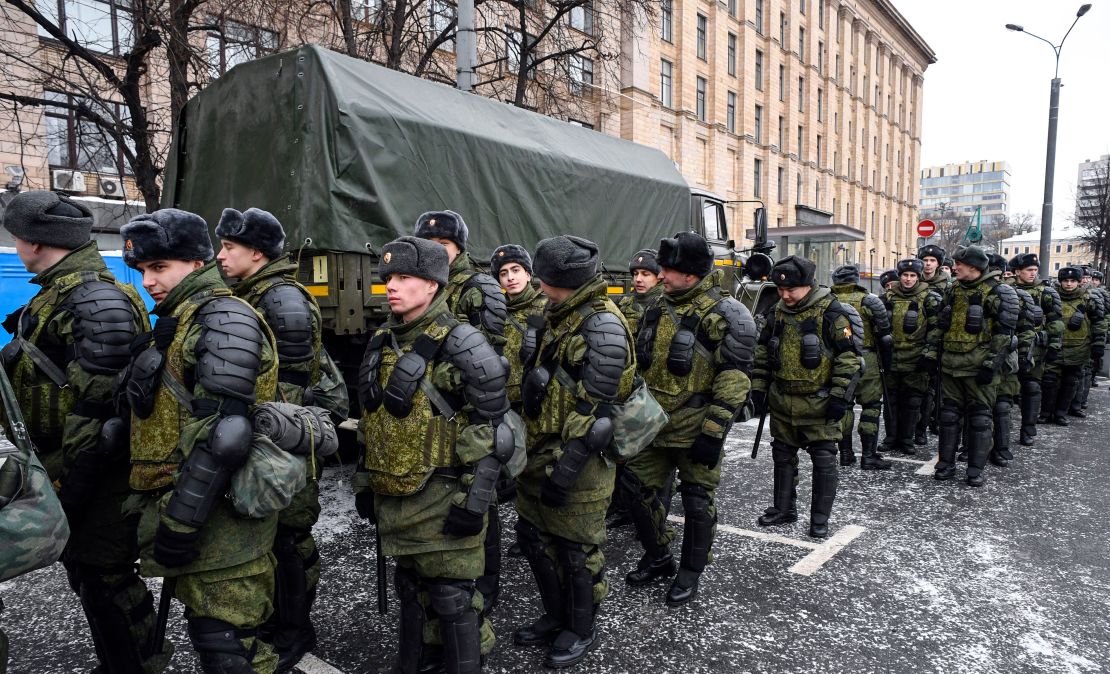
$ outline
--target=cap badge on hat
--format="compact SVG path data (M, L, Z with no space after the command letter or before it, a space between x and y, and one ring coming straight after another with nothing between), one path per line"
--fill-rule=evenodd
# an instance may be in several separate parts
M505 253L504 251L500 251L498 254L499 257L504 257Z
M637 259L637 263L641 263L643 260L643 256L638 256Z
M786 275L785 274L780 272L780 280L784 280L786 279Z
M428 221L429 226L433 226L436 224L436 220L437 219L433 218Z
M387 264L390 262L391 258L391 252L386 251L383 257L383 262Z
M125 249L128 250L133 250L134 246L132 240L128 239L127 239L125 243Z

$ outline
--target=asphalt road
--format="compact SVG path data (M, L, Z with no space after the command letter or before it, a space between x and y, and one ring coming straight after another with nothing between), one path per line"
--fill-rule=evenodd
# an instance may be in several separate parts
M1105 507L1110 491L1110 392L1105 379L1090 397L1090 417L1063 428L1041 426L1037 447L1014 449L1017 459L1009 469L987 467L988 485L973 490L960 481L937 483L920 463L900 462L888 473L843 469L831 526L831 544L808 540L805 521L770 532L758 528L754 521L770 500L771 464L767 443L756 461L749 458L755 422L739 425L730 437L719 499L721 529L696 602L672 609L663 604L664 584L647 589L628 589L621 580L641 554L629 528L612 532L606 550L612 590L601 614L602 645L575 671L604 673L709 672L1110 672L1110 562ZM354 517L349 495L349 467L330 467L324 478L324 513L317 532L326 566L314 615L321 643L302 671L351 674L385 671L393 658L396 635L396 601L384 618L376 613L372 528ZM6 609L1 619L12 641L11 674L88 671L95 663L79 606L67 588L60 565L0 585ZM502 600L493 617L499 644L487 663L486 672L543 672L541 649L514 646L510 632L539 614L538 598L524 560L506 559ZM173 672L196 672L177 605L168 628L177 645ZM808 505L808 459L803 457L799 507ZM515 517L508 508L503 517L508 532Z

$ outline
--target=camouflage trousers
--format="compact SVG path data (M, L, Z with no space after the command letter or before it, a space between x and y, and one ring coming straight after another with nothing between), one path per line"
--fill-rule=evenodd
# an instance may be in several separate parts
M660 447L651 445L627 463L627 480L633 483L626 489L631 494L634 490L637 496L631 505L634 510L633 520L637 523L637 534L648 553L657 558L676 536L675 529L667 524L667 508L660 498L666 484L677 469L679 484L678 491L683 494L697 490L707 503L705 513L713 524L710 535L710 544L715 536L717 516L715 504L715 490L720 481L721 463L712 468L690 460L688 447ZM653 529L649 530L643 524L650 521Z
M865 368L855 392L855 402L859 403L862 408L858 430L859 436L877 436L880 418L882 413L882 399L883 393L881 375L879 369L878 355L873 351L864 351ZM847 415L846 434L850 434L854 421L854 409L849 409Z

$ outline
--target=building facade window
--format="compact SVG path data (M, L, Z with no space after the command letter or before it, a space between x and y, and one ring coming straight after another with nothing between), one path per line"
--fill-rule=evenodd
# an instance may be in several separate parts
M782 116L778 116L778 145L781 153L786 153L787 151L785 140L785 118Z
M736 115L737 95L735 92L729 91L727 95L726 120L726 128L731 133L736 133Z
M779 101L785 101L785 66L780 64L779 69Z
M667 42L673 42L673 0L661 0L660 26L661 38Z
M817 107L816 111L817 117L817 121L823 121L823 90L818 88L816 101Z
M763 161L755 158L753 168L753 196L756 198L762 198L763 194L762 188L763 172Z
M218 77L234 66L276 51L278 47L278 36L276 32L225 19L221 20L216 17L210 17L210 23L219 26L219 30L209 32L206 41L210 75L214 77Z
M728 14L734 18L737 14L737 0L728 0L727 5Z
M819 29L824 30L825 26L825 13L824 0L817 0L818 12L818 23Z
M705 122L707 116L706 111L707 81L704 77L696 77L696 113L697 117L700 121Z
M804 111L805 91L805 78L802 76L800 76L798 82L798 111Z
M592 59L581 55L573 55L571 63L571 91L579 96L589 94L594 82L594 63Z
M696 21L696 50L697 58L703 60L707 60L707 24L708 20L706 16L698 14Z
M126 107L116 103L67 95L60 92L46 91L43 98L62 105L46 105L43 109L46 128L47 157L50 168L71 169L113 175L131 175L132 171L124 156L123 149L116 141L95 123L83 117L73 108L82 104L88 107L93 113L111 120L118 120L124 123L130 122Z
M762 91L764 87L764 53L760 50L756 50L755 55L755 86L757 90Z
M584 33L594 35L594 10L592 6L592 1L572 8L569 15L569 22L572 27Z
M815 151L815 157L818 168L821 168L822 164L822 138L821 134L816 136Z
M757 143L762 144L763 142L763 108L760 104L755 106L754 121L754 135Z
M799 40L798 51L800 60L804 63L806 58L805 53L805 28L799 28Z
M755 0L755 4L754 15L756 30L758 34L762 35L764 32L765 23L764 25L764 0Z
M727 71L729 76L735 76L737 67L737 35L730 32L727 37ZM762 86L757 78L757 88Z
M824 74L824 43L819 41L818 45L817 60L817 68L819 73Z
M788 49L787 34L787 16L785 12L780 12L780 46L784 49Z
M70 37L92 51L120 56L130 51L134 36L133 16L130 2L126 0L40 0L31 4ZM38 36L53 39L49 32L38 25Z
M661 62L660 87L660 99L663 106L669 108L673 108L672 91L672 79L673 63L664 59Z
M785 203L785 188L784 184L785 178L785 169L780 166L777 170L777 203Z

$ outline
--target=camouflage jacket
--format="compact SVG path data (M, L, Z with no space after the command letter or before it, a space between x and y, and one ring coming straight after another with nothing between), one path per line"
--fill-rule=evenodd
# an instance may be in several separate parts
M1088 288L1080 286L1070 292L1060 288L1059 294L1061 299L1062 319L1064 326L1062 341L1063 347L1061 357L1064 365L1084 365L1089 357L1089 349L1092 344L1105 342L1107 328L1105 315L1100 301L1094 298Z
M19 399L31 439L35 443L41 460L52 480L62 480L65 466L74 462L78 454L94 450L103 421L115 415L111 403L116 387L116 377L127 364L129 344L137 334L150 329L145 307L133 286L119 283L109 271L93 241L70 253L53 266L32 278L30 282L41 286L41 291L4 323L16 337L3 350L4 365ZM74 310L75 291L95 288L96 296L91 298L105 308L84 317ZM56 373L65 377L60 386L19 341L21 337L50 362ZM114 316L120 309L104 306L105 301L131 308L131 316Z
M770 409L778 417L796 424L824 424L828 398L851 399L860 376L862 362L847 311L826 288L816 287L792 308L780 300L770 310L764 322L756 350L751 379L753 390L767 392ZM803 344L804 336L817 334L816 347L804 353Z
M523 375L522 348L524 338L529 329L537 331L538 327L529 327L529 318L533 324L541 323L546 302L545 297L530 283L523 291L514 296L509 296L507 300L507 314L504 331L505 343L504 355L509 364L509 374L507 388L510 402L515 404L520 402L520 386Z
M940 324L943 331L941 364L944 374L960 377L976 375L980 369L987 368L1000 373L1011 352L1020 312L1018 297L1011 287L1002 283L1000 271L987 271L973 281L957 281L948 288Z
M927 283L919 281L910 289L905 289L900 283L886 292L883 299L891 314L891 326L894 345L892 370L896 372L905 373L917 371L921 358L938 359L937 349L942 336L939 324L942 299L936 292L932 291Z
M498 352L502 351L505 345L505 338L503 331L507 313L505 298L498 282L489 275L481 272L466 252L459 254L450 266L449 281L444 292L448 309L463 323L469 323L483 332Z
M953 278L948 273L938 269L931 279L927 279L922 275L921 280L928 285L931 290L938 293L941 297L945 296L948 290L955 282Z
M638 334L640 320L645 310L657 302L662 293L663 287L661 282L644 293L633 292L621 297L618 307L624 316L631 330L634 341Z
M890 334L890 319L889 314L879 298L871 293L865 288L855 283L833 285L830 289L833 294L842 303L851 305L860 315L863 325L862 347L866 350L871 351L877 347L877 338Z
M1015 283L1015 288L1025 290L1040 306L1044 315L1044 323L1036 338L1034 345L1034 357L1038 359L1042 358L1046 351L1054 351L1058 353L1062 347L1062 337L1064 329L1060 297L1058 292L1053 286L1035 280L1032 284Z

